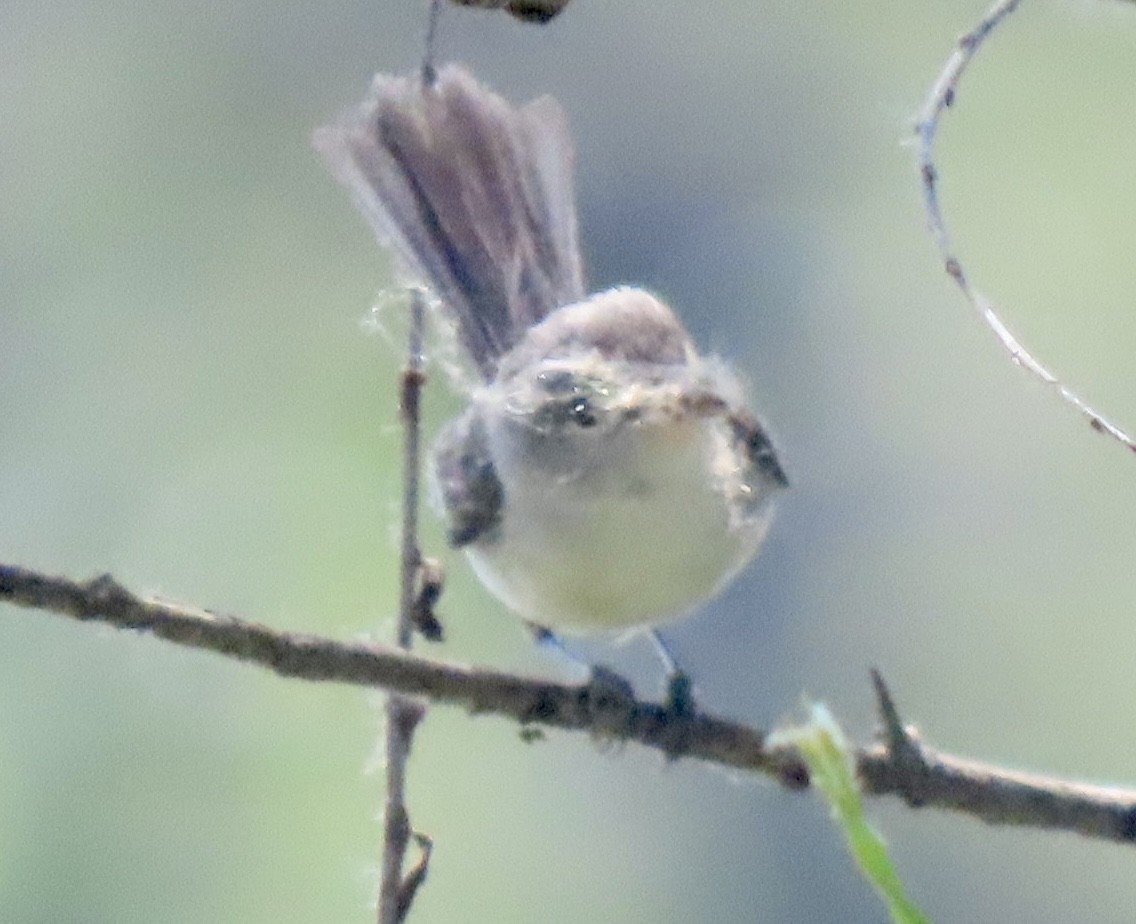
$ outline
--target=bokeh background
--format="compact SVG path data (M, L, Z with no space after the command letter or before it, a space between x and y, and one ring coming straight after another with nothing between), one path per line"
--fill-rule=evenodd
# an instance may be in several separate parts
M1136 621L1132 610L1136 463L1013 367L944 276L926 233L909 139L911 118L957 36L981 15L984 0L851 4L578 0L544 30L492 14L449 11L439 47L516 100L550 91L567 107L576 134L583 237L592 281L646 283L673 301L701 344L738 364L775 428L793 484L764 554L724 596L673 634L707 707L765 726L795 714L804 695L822 699L861 741L874 727L867 668L881 667L905 711L937 745L969 755L1092 780L1136 781ZM309 131L362 97L372 71L409 71L419 59L425 2L6 0L0 7L0 560L82 577L109 571L135 589L247 615L276 626L353 638L389 635L396 592L398 306L385 310L386 337L361 324L391 281L387 257L309 148ZM0 921L15 922L371 921L381 799L379 698L353 689L290 682L207 655L31 612L0 608ZM414 910L414 922L878 922L885 912L852 867L820 801L758 781L559 734L526 746L509 723L438 708L421 730L410 774L413 821L438 841L431 877ZM940 145L944 202L964 260L1020 337L1090 399L1135 427L1136 171L1136 8L1114 2L1026 3L969 73ZM937 921L1130 922L1136 895L1129 850L1067 835L1009 830L879 799L870 806L914 895ZM444 546L431 517L425 542L448 563L446 657L568 677L573 669L540 652ZM660 681L647 649L634 643L592 649L652 692ZM461 406L437 375L426 399L432 428Z

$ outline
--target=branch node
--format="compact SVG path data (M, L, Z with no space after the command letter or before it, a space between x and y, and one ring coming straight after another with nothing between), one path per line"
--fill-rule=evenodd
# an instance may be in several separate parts
M593 667L590 681L580 689L580 705L595 738L623 740L630 736L637 726L650 726L652 738L669 761L674 761L689 752L695 717L694 707L688 696L681 702L669 702L662 706L637 702L631 683L607 667Z
M417 727L424 719L428 710L426 704L418 700L396 694L391 694L389 699L388 720L395 725L394 731L406 741L408 748Z
M623 738L630 723L636 704L634 690L629 682L611 669L601 666L594 666L587 684L580 688L580 707L597 734L601 736L609 734Z
M438 560L420 555L416 572L416 590L411 609L411 620L416 631L428 641L437 642L444 640L444 627L434 610L443 592L445 577L444 568Z
M518 716L523 728L529 727L533 723L552 724L563 714L562 702L550 685L540 684L529 696ZM469 711L472 716L484 711L476 704L470 704ZM581 705L587 715L586 700L581 696Z
M400 885L396 909L396 922L400 923L405 921L418 890L427 878L433 846L433 840L427 835L414 831L411 835L421 851L419 859L405 877Z
M871 676L876 694L888 757L902 782L901 793L909 805L917 806L925 803L921 784L929 772L929 766L915 728L903 723L889 688L878 670L872 667Z
M105 612L118 612L136 602L137 598L114 579L111 574L105 573L90 580L83 586L86 596L86 605L82 606L78 613L79 618L85 620Z

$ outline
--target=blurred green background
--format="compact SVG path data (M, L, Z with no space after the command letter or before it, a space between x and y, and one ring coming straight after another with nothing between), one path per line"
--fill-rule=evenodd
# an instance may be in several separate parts
M499 15L449 11L440 47L516 100L551 91L567 107L576 135L584 246L595 285L638 281L669 297L704 346L737 362L773 425L794 484L763 555L723 597L674 633L706 706L764 726L794 713L804 693L823 699L861 741L874 727L867 668L878 665L932 742L968 755L1094 780L1136 781L1136 621L1132 615L1136 464L1011 365L944 276L925 231L909 138L910 119L958 35L980 16L985 2L834 4L577 0L555 24L536 30ZM372 71L409 71L418 59L425 2L4 0L0 27L0 560L82 577L110 571L131 587L293 628L352 638L390 635L395 592L397 308L385 313L394 338L366 334L361 323L390 280L386 255L308 147L309 131L362 97ZM0 609L0 920L7 922L362 922L371 920L381 800L378 697L355 690L290 682L207 655L11 608ZM410 774L413 821L438 841L431 877L414 910L414 922L878 922L884 911L852 868L820 802L750 779L559 735L527 747L509 723L437 709L420 732ZM971 71L942 135L943 196L963 260L1021 338L1091 400L1136 427L1135 261L1136 11L1130 4L1026 3ZM913 894L938 921L1130 922L1136 895L1129 850L1062 835L991 828L969 819L877 800L870 804ZM449 554L447 657L572 678L573 670L541 652ZM655 691L659 674L642 645L590 649ZM460 406L437 375L427 398L432 428ZM429 517L428 550L445 551Z

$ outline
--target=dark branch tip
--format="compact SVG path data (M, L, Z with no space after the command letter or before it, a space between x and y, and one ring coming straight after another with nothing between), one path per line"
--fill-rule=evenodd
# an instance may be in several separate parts
M870 672L877 699L880 716L887 745L892 758L898 761L907 761L913 752L918 755L919 747L910 728L904 726L889 688L878 670L873 667ZM918 763L922 763L921 756Z
M405 921L418 890L427 878L433 846L433 841L429 836L413 830L410 835L418 846L421 852L419 859L412 869L407 873L400 884L396 904L396 921L401 922Z
M904 725L889 689L880 672L873 667L871 674L876 693L882 722L888 758L898 777L897 791L911 807L917 807L926 803L923 785L930 771L924 752L913 727Z
M103 574L82 585L83 601L79 617L85 619L101 614L118 611L123 607L136 602L136 598L109 574Z

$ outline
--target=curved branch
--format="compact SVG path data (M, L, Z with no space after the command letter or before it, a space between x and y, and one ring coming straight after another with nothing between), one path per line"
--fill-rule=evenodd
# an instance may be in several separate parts
M84 583L0 563L0 602L148 633L177 644L208 650L233 659L256 663L288 678L368 686L466 708L470 713L499 715L521 723L584 732L606 740L631 741L660 751L669 758L690 757L726 767L770 775L791 789L807 787L808 775L802 760L790 750L767 747L765 731L704 713L674 714L660 705L638 699L619 678L600 670L587 684L568 684L422 658L377 644L344 642L313 635L281 632L236 617L133 595L107 575ZM1046 776L1018 772L940 752L921 743L911 728L902 726L888 691L876 674L886 742L857 748L855 759L866 794L898 795L913 807L934 807L962 812L988 822L1076 832L1093 838L1130 843L1136 840L1136 790L1095 786Z
M946 271L987 326L996 336L1014 363L1021 366L1043 383L1055 389L1063 400L1083 415L1094 430L1108 435L1136 453L1136 443L1131 436L1093 408L1034 357L1006 326L989 300L973 286L953 248L939 201L937 186L940 176L934 157L934 146L941 118L956 101L959 82L984 42L1020 4L1021 0L997 0L975 28L962 36L931 89L918 116L914 131L918 140L918 155L924 203L930 230Z

